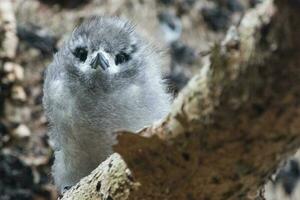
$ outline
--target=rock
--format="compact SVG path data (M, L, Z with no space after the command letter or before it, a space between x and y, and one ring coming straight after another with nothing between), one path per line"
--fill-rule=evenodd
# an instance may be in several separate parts
M11 94L11 98L15 101L20 102L25 102L27 98L27 96L23 88L24 87L22 87L18 85L14 85L12 88Z
M30 107L17 104L17 102L14 102L10 100L6 100L4 104L4 116L6 116L6 120L11 123L14 123L19 124L25 122L23 121L27 121L31 120L31 111Z
M178 13L181 17L181 15L190 12L193 7L196 1L197 0L182 0L180 1L179 2L178 9Z
M167 77L166 75L166 79L169 86L175 95L176 94L187 84L187 83L189 79L184 73L180 72L171 72Z
M202 16L204 20L207 24L212 30L217 31L225 30L228 26L230 23L230 12L222 8L216 7L212 7L214 8L203 8L201 11Z
M16 78L14 74L12 73L7 74L4 78L3 76L2 83L7 84L9 84L15 82Z
M24 70L20 65L16 64L14 64L13 74L14 72L16 79L16 81L20 82L24 80Z
M171 5L175 3L177 1L175 0L158 0L158 2L166 5Z
M180 41L176 41L171 44L171 55L174 62L181 64L191 64L196 60L197 56L197 55L194 49L188 46L182 42Z
M10 85L6 83L3 82L3 79L2 82L0 85L0 114L3 114L4 109L3 106L6 98L9 96L10 92Z
M58 50L56 46L58 39L49 31L43 28L33 24L26 24L24 25L18 25L17 30L17 34L20 40L25 42L30 46L32 47L40 50L42 54L51 55Z
M20 125L16 127L16 128L12 130L12 135L16 138L20 139L27 138L31 135L31 132L27 126L23 124L20 124Z
M41 166L45 165L49 163L49 157L45 156L26 156L28 157L23 157L22 160L23 161L28 165L31 166Z
M71 9L76 8L82 6L87 3L91 1L89 0L38 0L41 1L43 3L50 5L60 5L62 7Z
M179 39L181 35L182 31L182 25L180 19L174 14L168 11L164 11L159 14L158 17L160 24L161 29L164 35L164 38L166 42L170 44L171 43Z
M0 148L2 148L3 144L5 144L9 139L8 131L6 126L5 125L5 124L0 121Z
M225 1L227 9L232 12L242 12L244 10L243 5L238 1L240 0L227 0Z
M6 74L7 72L7 77L6 77L9 81L14 82L16 81L21 82L23 79L24 81L24 69L18 64L11 62L6 62L3 67L3 70Z
M18 158L14 156L9 154L5 154L0 151L0 199L5 199L12 200L16 199L21 200L29 200L33 199L32 189L34 186L33 178L33 174L31 168L24 163Z
M10 73L13 72L14 65L13 67L13 64L15 63L10 62L6 62L3 67L3 71L6 73Z
M249 6L253 8L254 7L258 4L262 3L262 0L250 0L249 3L251 5Z
M11 59L15 57L18 40L16 34L16 21L12 4L12 0L1 0L0 5L0 36L1 40L0 45L1 43L0 54L0 58L7 58Z

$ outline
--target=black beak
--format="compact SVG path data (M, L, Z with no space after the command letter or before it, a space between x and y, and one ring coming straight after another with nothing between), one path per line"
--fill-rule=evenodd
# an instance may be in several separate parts
M105 70L109 67L109 63L107 59L105 58L103 54L99 53L97 53L97 54L93 60L92 60L90 64L93 69L96 69L98 66L99 64L100 66L103 70Z

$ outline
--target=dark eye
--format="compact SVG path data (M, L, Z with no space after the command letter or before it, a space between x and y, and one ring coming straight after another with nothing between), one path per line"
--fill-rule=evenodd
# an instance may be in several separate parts
M128 61L130 58L131 57L127 54L123 52L120 52L120 53L116 55L115 59L115 63L116 65L121 64Z
M84 62L87 58L88 52L86 48L82 47L77 47L74 52L74 55L78 58L79 58L80 61Z

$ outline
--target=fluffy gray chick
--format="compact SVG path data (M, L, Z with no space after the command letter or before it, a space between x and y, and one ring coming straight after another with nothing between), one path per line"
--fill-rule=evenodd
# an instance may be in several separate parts
M147 42L136 33L133 26L128 22L118 18L100 17L94 17L85 21L75 29L70 38L54 57L54 61L48 66L45 79L43 103L50 126L49 134L51 143L55 150L55 159L53 167L54 181L60 190L73 185L90 172L112 153L112 146L115 140L113 132L119 129L138 130L165 116L169 109L170 101L170 96L166 93L161 76L159 57Z

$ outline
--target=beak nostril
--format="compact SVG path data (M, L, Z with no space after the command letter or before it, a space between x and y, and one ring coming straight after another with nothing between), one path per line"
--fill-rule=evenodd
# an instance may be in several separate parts
M97 54L93 60L91 62L91 64L90 64L93 69L96 69L98 66L99 64L100 66L103 70L105 70L109 67L109 63L108 61L102 53L97 53Z

